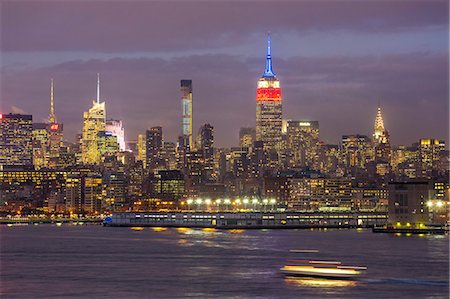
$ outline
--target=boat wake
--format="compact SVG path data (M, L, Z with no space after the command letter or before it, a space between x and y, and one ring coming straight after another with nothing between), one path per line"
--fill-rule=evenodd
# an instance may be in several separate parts
M428 280L409 278L361 278L357 280L359 281L366 282L366 283L373 284L393 284L397 285L401 284L408 285L418 285L439 286L446 287L450 286L448 281L440 281Z

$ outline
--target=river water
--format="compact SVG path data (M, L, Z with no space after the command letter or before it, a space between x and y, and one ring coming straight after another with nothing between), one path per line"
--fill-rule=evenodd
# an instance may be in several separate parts
M1 240L1 298L449 298L449 237L440 235L432 236L399 236L391 234L375 234L368 230L241 230L161 229L146 228L140 231L124 228L103 227L98 225L40 225L36 226L0 226ZM356 281L297 278L285 278L278 270L290 259L302 259L337 260L346 264L369 267L366 276ZM319 253L289 253L290 249L317 249Z

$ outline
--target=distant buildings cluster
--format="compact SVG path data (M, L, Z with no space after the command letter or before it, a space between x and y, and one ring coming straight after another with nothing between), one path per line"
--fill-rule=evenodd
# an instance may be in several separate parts
M425 181L428 195L418 203L428 210L427 202L437 199L448 202L449 157L443 140L424 138L409 146L391 146L389 131L384 126L381 107L377 110L372 137L360 134L343 135L340 144L325 144L320 138L319 121L283 119L281 86L272 66L271 46L269 37L264 75L257 81L256 96L256 126L243 128L239 131L239 147L220 148L214 147L214 127L209 123L201 125L195 137L193 131L193 85L191 80L181 80L181 133L176 143L164 140L163 127L155 126L139 134L135 142L126 142L122 120L107 119L106 105L100 96L100 81L97 77L97 97L89 110L84 113L82 131L74 144L63 139L63 124L57 121L54 110L53 79L50 92L50 115L47 123L33 123L31 115L13 114L0 114L0 190L1 210L5 212L34 213L99 214L107 212L133 210L198 209L257 210L270 205L275 209L303 211L364 210L388 211L388 203L396 204L395 195L402 181L410 184Z

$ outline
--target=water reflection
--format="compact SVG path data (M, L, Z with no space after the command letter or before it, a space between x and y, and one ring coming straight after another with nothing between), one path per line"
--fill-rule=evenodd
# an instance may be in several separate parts
M338 287L352 287L356 286L359 282L352 280L327 279L308 277L290 277L288 276L284 278L286 284L299 286L306 287L331 288Z

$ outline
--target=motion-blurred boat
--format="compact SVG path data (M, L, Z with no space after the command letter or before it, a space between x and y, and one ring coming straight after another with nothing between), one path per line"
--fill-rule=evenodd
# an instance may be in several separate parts
M280 269L282 273L288 276L296 276L319 277L333 279L351 279L356 278L364 273L367 269L366 267L350 266L345 266L340 263L342 262L326 261L298 261L304 264L286 265Z

